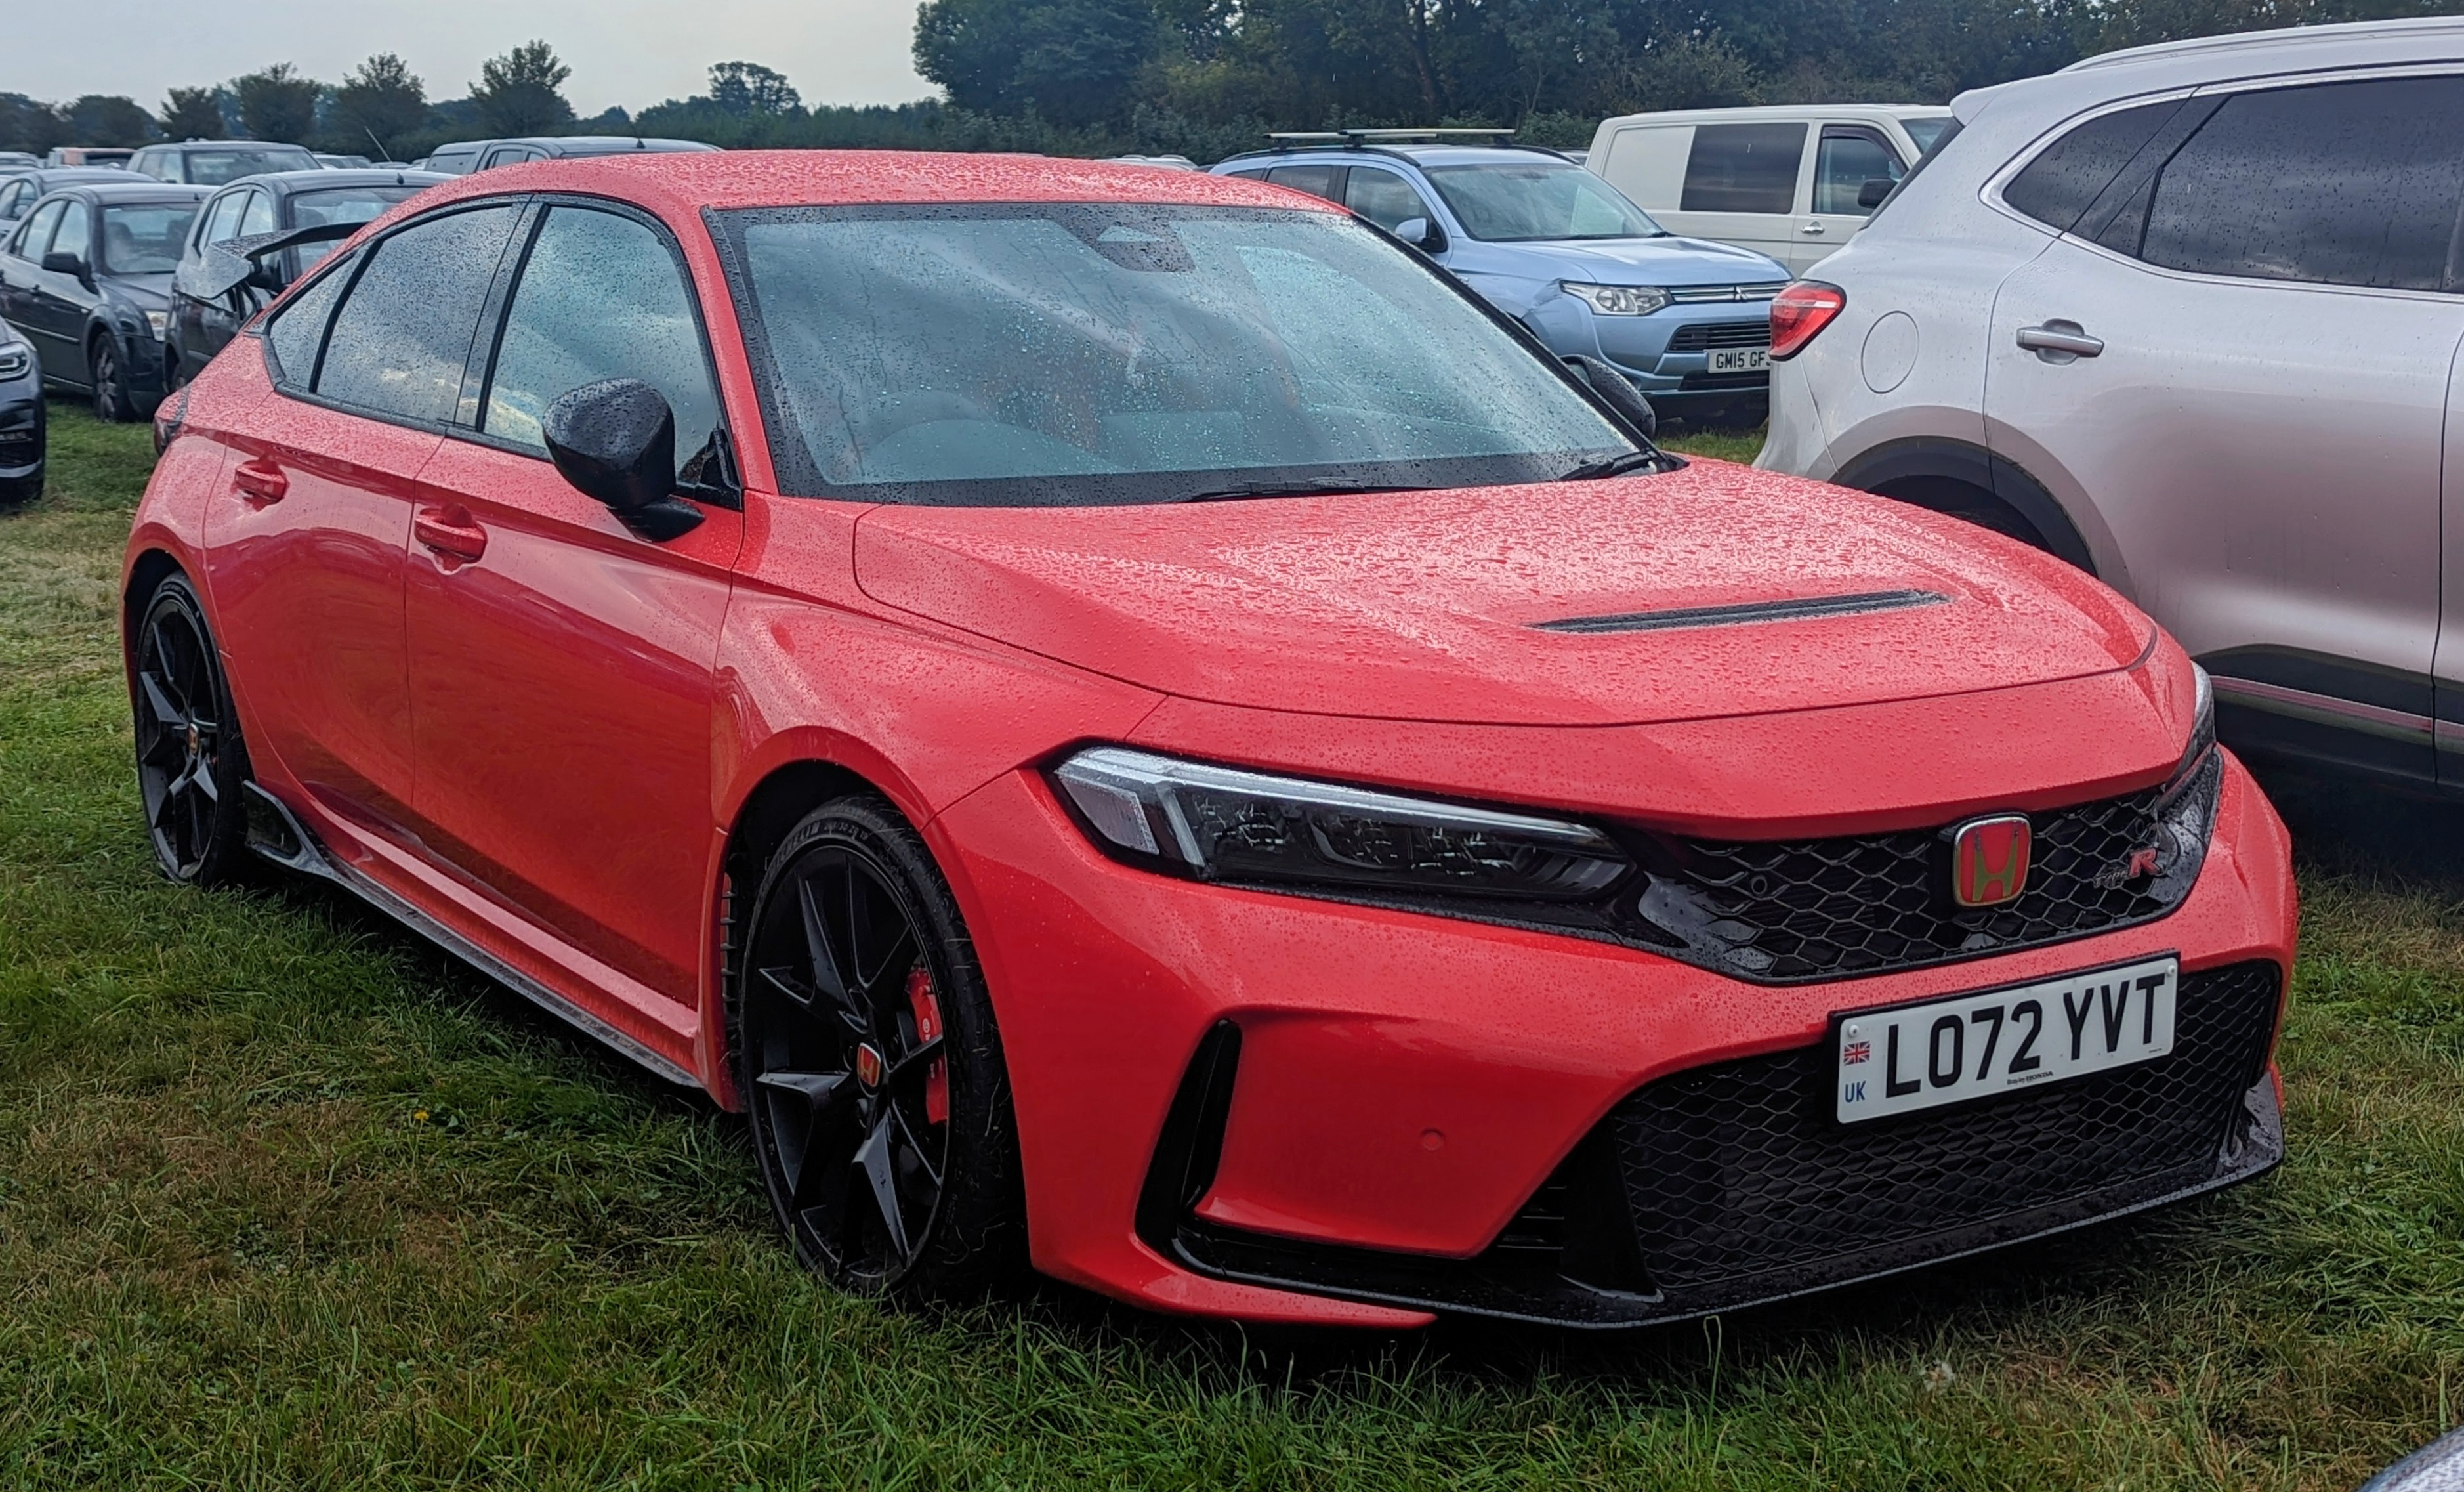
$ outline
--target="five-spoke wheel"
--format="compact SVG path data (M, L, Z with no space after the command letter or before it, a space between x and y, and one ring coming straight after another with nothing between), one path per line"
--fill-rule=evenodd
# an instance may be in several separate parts
M184 578L174 575L157 587L137 626L132 689L140 772L146 818L159 865L173 880L209 884L228 879L245 860L245 819L237 790L246 777L246 763L209 629L194 592Z
M990 1008L954 902L915 835L884 802L854 796L809 814L773 857L763 875L737 968L739 1075L770 1191L801 1255L843 1288L937 1296L979 1289L1017 1254L1017 1160L1007 1096Z

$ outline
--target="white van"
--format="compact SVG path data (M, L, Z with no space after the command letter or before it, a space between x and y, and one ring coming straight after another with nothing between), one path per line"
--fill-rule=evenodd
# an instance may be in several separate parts
M1800 276L1853 236L1885 189L1869 184L1899 180L1949 125L1953 115L1943 105L1796 105L1646 113L1609 119L1598 127L1585 163L1673 233L1726 242L1765 253Z

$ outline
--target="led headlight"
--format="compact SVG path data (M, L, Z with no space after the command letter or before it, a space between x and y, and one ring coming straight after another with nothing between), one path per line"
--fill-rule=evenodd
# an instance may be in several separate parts
M1653 287L1612 286L1567 281L1563 283L1563 290L1587 303L1595 314L1606 316L1641 316L1653 313L1668 304L1671 298L1665 290Z
M1624 875L1631 863L1609 836L1586 825L1547 817L1461 806L1346 786L1280 777L1108 746L1084 749L1054 769L1053 776L1092 835L1111 852L1157 869L1212 880L1350 886L1399 893L1443 893L1502 898L1578 899L1599 893Z
M32 365L31 347L21 342L0 342L0 379L13 378L26 372Z

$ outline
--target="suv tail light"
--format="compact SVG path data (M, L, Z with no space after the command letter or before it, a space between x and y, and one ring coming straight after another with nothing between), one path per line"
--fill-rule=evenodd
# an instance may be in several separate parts
M1845 305L1845 292L1837 286L1818 281L1796 281L1783 288L1771 301L1771 358L1782 361L1797 353L1838 315Z

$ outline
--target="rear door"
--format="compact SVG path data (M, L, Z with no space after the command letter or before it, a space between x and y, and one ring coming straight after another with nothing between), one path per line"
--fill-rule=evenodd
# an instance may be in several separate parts
M42 256L66 206L56 202L35 211L11 239L12 250L5 261L0 261L0 319L5 319L22 334L42 363L45 340L30 320L37 288Z
M1879 205L1863 202L1868 183L1898 183L1909 165L1881 128L1864 122L1831 122L1817 126L1807 212L1799 219L1797 251L1806 261L1791 268L1802 274L1845 245Z
M2451 253L2464 193L2464 78L2408 77L2239 91L2146 107L2154 128L2071 231L2003 283L1992 319L1985 402L1990 443L2110 535L2099 558L2124 588L2215 674L2227 734L2427 780L2434 774L2430 721L2440 612L2441 448L2453 367L2464 326ZM2014 206L2030 199L2023 174L2003 194Z
M717 450L724 429L696 301L679 250L655 220L603 207L560 202L545 209L507 301L501 336L470 430L445 443L420 482L407 591L411 687L418 756L417 815L423 839L463 874L606 964L680 1003L695 998L713 834L713 668L742 523ZM560 395L604 378L639 378L661 390L672 407L687 495L699 494L700 525L663 544L642 537L558 475L540 440L540 416Z

